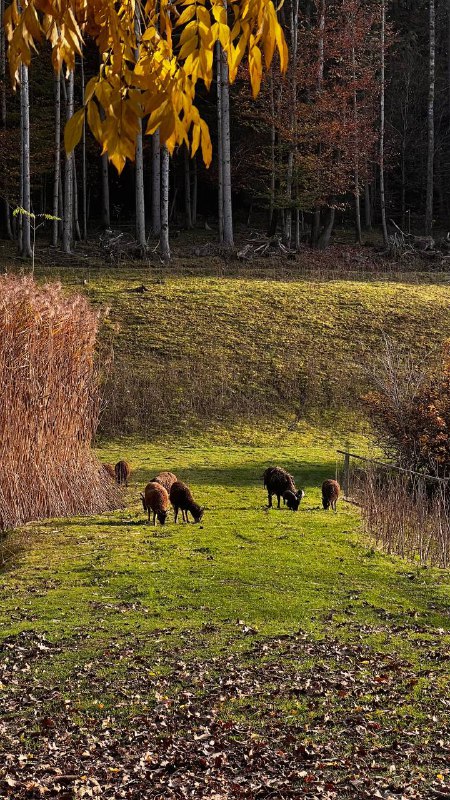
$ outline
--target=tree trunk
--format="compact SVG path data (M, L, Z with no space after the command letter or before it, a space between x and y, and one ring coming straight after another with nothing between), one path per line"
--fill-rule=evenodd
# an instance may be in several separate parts
M195 154L192 160L193 172L192 200L192 224L195 228L197 221L197 201L198 189L197 166L197 157Z
M286 189L287 207L285 213L285 217L283 239L286 245L290 248L292 237L292 215L293 175L296 145L297 87L297 55L299 0L291 0L290 9L290 25L291 45L290 70L290 92L291 96L290 111L290 136L288 157L286 175Z
M139 129L136 142L135 171L135 194L136 216L136 239L140 248L144 251L147 247L145 226L145 207L144 184L143 149L142 130L142 121L139 119Z
M188 147L185 145L184 152L184 178L185 200L185 222L187 230L192 229L192 215L191 192L190 167L190 155Z
M74 156L73 165L73 214L74 236L75 240L80 241L81 239L81 234L79 222L79 194L78 189L77 170L75 157Z
M352 27L352 67L353 89L353 101L354 133L354 184L355 206L355 217L356 241L360 246L362 243L361 220L360 194L359 177L359 126L356 81L356 64L355 41L354 21Z
M170 156L167 147L163 146L161 153L161 222L160 243L162 259L167 262L171 259L169 237L169 176Z
M428 105L428 142L427 165L426 202L425 225L425 233L431 236L433 224L433 202L434 180L434 149L435 145L434 124L435 73L435 0L429 0L429 82Z
M55 75L54 80L55 112L55 143L54 166L53 197L52 215L55 219L52 222L52 244L55 248L58 244L59 224L59 220L63 215L63 211L59 204L59 187L61 175L61 74L60 72Z
M371 230L372 228L371 200L371 196L369 180L366 178L364 185L364 206L365 222L365 226L366 230Z
M222 100L222 73L221 50L220 40L215 43L216 56L217 90L217 119L218 141L217 149L218 165L218 216L219 242L223 244L224 234L224 200L223 177L223 143Z
M5 0L0 0L0 124L2 129L6 129L7 119L6 90L6 41L5 32L3 24L5 8ZM5 196L3 199L5 219L5 226L7 235L9 239L13 240L13 234L11 224L10 210L7 195L7 177L6 174L4 178L5 186Z
M21 85L20 89L21 109L21 132L22 154L22 171L21 180L22 186L23 208L28 214L23 215L22 226L21 248L20 251L21 255L27 258L32 257L31 234L31 200L30 169L30 138L29 95L28 67L22 64L21 69Z
M386 20L386 0L382 0L381 13L381 71L380 80L381 84L380 89L380 155L379 160L380 164L379 168L380 178L380 204L383 239L386 248L389 244L386 219L386 204L385 189L384 166L384 149L385 127L385 42Z
M101 157L101 172L102 194L102 201L101 220L103 228L109 229L111 225L110 216L109 180L109 171L108 154L104 153Z
M152 136L152 234L155 236L160 236L161 230L161 159L160 134L158 129Z
M268 229L271 229L272 225L272 220L274 212L276 179L276 138L275 115L275 107L274 86L273 75L271 71L270 76L270 102L271 124L270 144L271 166L269 197L269 210Z
M335 208L328 208L327 211L326 219L322 230L318 239L317 245L318 249L325 249L329 244L331 235L333 230L335 219Z
M87 175L86 152L86 120L83 121L82 140L82 237L85 242L87 239ZM80 58L81 68L81 82L82 100L84 103L85 79L83 54Z
M72 252L73 240L73 187L74 183L73 174L74 152L68 155L66 153L65 164L64 199L63 232L63 251L68 254ZM67 75L66 98L66 118L67 122L73 115L74 105L74 72L72 71Z
M233 226L231 168L230 116L229 93L229 78L227 54L220 45L221 53L221 88L222 110L222 129L223 133L222 140L223 185L223 242L226 247L234 247Z

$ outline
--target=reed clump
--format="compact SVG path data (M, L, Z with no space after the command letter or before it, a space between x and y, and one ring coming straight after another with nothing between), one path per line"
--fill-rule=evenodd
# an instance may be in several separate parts
M0 277L0 474L0 529L13 528L27 521L50 517L97 513L118 507L121 497L120 492L91 452L91 443L97 427L100 404L99 389L95 364L95 345L99 319L85 298L79 295L67 296L58 283L39 286L29 277L19 278L7 275Z

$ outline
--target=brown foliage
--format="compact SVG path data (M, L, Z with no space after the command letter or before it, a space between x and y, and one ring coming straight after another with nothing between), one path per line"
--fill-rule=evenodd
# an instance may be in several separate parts
M0 529L10 528L33 519L84 513L96 513L117 507L120 501L120 494L90 450L91 441L96 429L99 409L99 397L94 355L98 318L81 295L65 296L59 283L38 287L31 278L16 278L8 275L0 277L0 384L2 388L2 401L0 405L0 458L2 466L0 474Z
M377 389L368 394L365 399L370 414L386 451L396 456L403 465L435 475L448 476L450 467L450 342L445 345L441 364L435 369L430 369L430 364L420 370L409 358L407 362L392 352L391 344L387 343L383 374L379 376Z

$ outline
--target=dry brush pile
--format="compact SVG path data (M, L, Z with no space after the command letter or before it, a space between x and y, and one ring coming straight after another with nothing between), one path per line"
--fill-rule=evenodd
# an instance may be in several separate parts
M120 495L112 480L108 478L91 452L90 446L97 424L99 409L99 393L94 359L98 316L90 307L88 301L80 295L65 296L59 283L38 287L32 279L1 276L0 281L0 460L2 467L0 474L0 529L11 528L29 520L47 517L99 512L116 507L120 501Z

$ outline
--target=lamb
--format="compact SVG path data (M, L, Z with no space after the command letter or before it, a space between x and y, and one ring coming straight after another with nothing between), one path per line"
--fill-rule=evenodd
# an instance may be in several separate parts
M166 490L169 494L172 486L178 480L177 476L173 473L168 471L161 471L156 477L152 478L152 482L156 482L162 485Z
M268 502L269 508L272 508L272 496L276 494L278 503L278 508L280 508L280 498L288 491L292 493L300 502L304 494L302 490L297 491L293 476L281 467L270 467L265 470L263 476L264 486L267 490L268 494ZM298 507L291 510L298 510Z
M178 512L181 508L182 514L182 518L184 522L189 522L188 516L188 512L190 512L194 519L195 524L196 523L200 522L204 513L204 508L200 507L194 500L192 493L187 485L180 481L175 481L170 488L170 500L174 509L175 522L177 522Z
M304 496L304 491L300 489L296 494L291 490L287 489L283 494L283 503L288 506L289 509L293 511L297 511L299 507L300 503Z
M328 479L323 482L322 487L322 503L324 510L328 510L330 506L336 513L337 509L336 506L340 493L340 485L336 480Z
M160 484L154 481L147 484L144 491L141 495L144 511L148 511L148 523L150 523L150 515L153 511L153 525L156 526L156 517L161 525L165 524L169 509L169 496L167 490Z
M121 460L116 464L114 469L115 473L116 480L119 485L125 484L125 486L128 486L128 479L131 473L131 468L128 462Z
M103 469L111 478L115 479L115 469L113 465L108 463L105 463L101 465Z

